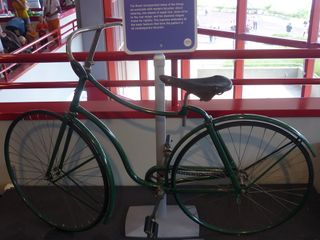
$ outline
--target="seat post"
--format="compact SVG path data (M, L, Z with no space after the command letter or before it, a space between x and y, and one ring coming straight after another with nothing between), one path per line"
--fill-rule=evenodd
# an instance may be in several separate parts
M183 99L183 104L182 108L186 108L188 104L188 100L190 93L188 92L186 92ZM187 114L187 112L183 117L182 122L182 126L184 127L186 126Z
M188 104L188 100L190 93L188 92L186 92L183 99L183 107L186 107Z

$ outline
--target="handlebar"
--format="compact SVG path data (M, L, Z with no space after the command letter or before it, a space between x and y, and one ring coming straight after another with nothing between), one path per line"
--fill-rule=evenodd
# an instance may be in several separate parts
M107 23L95 26L84 28L80 28L75 31L68 36L66 47L66 51L68 58L75 73L78 75L79 79L89 80L99 89L108 96L123 105L134 110L150 114L162 116L176 116L180 115L182 116L186 115L187 110L196 112L206 118L208 117L207 113L201 109L194 107L186 108L187 105L186 98L182 107L179 111L172 111L174 112L166 111L159 111L147 108L142 107L134 104L114 94L102 85L91 76L90 73L91 66L94 64L93 60L96 49L101 33L104 29L118 26L122 26L122 22L115 22L111 23ZM95 30L95 33L87 56L83 66L77 61L73 55L72 50L72 42L77 36L86 32L91 32ZM82 90L80 87L80 93ZM187 92L186 96L189 94ZM80 94L77 96L80 97Z

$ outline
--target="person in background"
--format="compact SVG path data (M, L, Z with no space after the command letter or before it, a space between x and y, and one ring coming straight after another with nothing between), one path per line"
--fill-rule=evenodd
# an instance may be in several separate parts
M289 24L286 26L286 30L288 34L289 33L292 31L292 27L293 28L291 23L287 23Z
M0 26L0 54L3 53L4 53L4 48L2 43L1 38L5 37L6 35L3 31L1 25Z
M50 32L60 28L59 12L60 13L61 12L61 8L59 0L46 0L44 6L44 15L46 19L46 21L48 25L48 29Z
M39 16L37 25L36 26L36 32L38 33L38 37L40 38L45 35L47 34L48 26L46 22L45 22L43 17L41 16ZM49 41L46 39L40 41L41 45L43 45L47 43Z
M65 0L63 4L63 6L67 8L75 6L75 1L73 0Z
M27 40L24 36L20 35L18 38L21 45L22 46L26 45L27 44Z
M3 31L1 25L0 26L0 54L3 54L4 52L4 47L2 43L2 38L6 37L6 35ZM4 73L0 73L0 78L4 78L5 77ZM2 70L3 64L2 64L0 68L0 70Z
M24 20L26 28L30 23L30 20L28 12L29 8L27 2L27 0L12 0L12 6L14 10L16 16L22 18Z
M44 6L44 0L39 0L40 5L42 10L43 10Z

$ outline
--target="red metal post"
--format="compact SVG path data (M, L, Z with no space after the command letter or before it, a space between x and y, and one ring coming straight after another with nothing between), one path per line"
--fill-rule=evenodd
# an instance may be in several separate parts
M236 34L235 41L235 49L238 50L243 50L245 47L245 41L239 38L239 35L245 33L246 29L246 24L247 0L238 0L237 3L236 24L236 29L235 36ZM234 77L235 79L239 79L243 78L244 72L244 60L242 59L236 59L234 65ZM235 86L234 89L234 98L237 99L242 98L242 86Z
M140 61L139 62L139 75L140 80L148 80L148 62L146 60L142 60ZM144 87L140 87L140 90L141 100L149 100L149 94L148 90L149 88Z
M309 46L312 44L317 42L319 29L320 13L320 0L313 0L310 15L309 27L308 32L308 37L307 42ZM314 74L315 59L310 59L310 58L305 60L304 73L304 77L307 78L312 78ZM309 97L311 96L312 86L308 85L303 85L302 88L301 93L301 97Z
M114 49L114 35L113 30L111 27L110 29L106 29L105 34L105 38L106 44L105 42L107 52L114 51L117 49ZM115 80L117 79L116 68L116 63L112 61L108 61L110 62L107 62L108 72L108 79ZM104 11L104 18L111 18L112 16L112 2L115 2L112 0L105 0L103 1ZM115 91L117 89L111 89Z
M172 98L171 107L173 111L177 108L179 104L178 103L178 89L176 87L172 87ZM172 60L171 63L171 75L175 77L179 76L178 75L178 60Z

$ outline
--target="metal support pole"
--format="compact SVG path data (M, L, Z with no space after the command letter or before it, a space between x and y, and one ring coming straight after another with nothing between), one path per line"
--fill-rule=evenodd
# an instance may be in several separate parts
M174 238L199 237L199 225L187 217L177 205L167 205L167 198L165 194L159 204L155 216L156 216L155 220L159 226L158 233L158 238ZM146 216L150 216L154 210L154 206L133 206L129 208L127 215L125 230L127 237L146 237L144 230L144 221ZM164 54L157 54L154 56L155 78L155 88L156 110L161 111L165 111L165 86L158 77L163 74L164 74L165 58ZM166 118L162 116L156 116L155 120L156 138L156 157L157 165L163 165L165 158L164 149L166 138ZM195 216L197 213L195 206L189 206L189 210L194 212Z
M165 60L165 54L157 54L154 56L155 78L155 91L156 111L165 111L165 84L160 80L159 76L164 74ZM164 147L166 135L166 118L163 116L156 116L155 122L156 136L156 157L157 165L160 166L164 165ZM158 209L157 217L166 217L167 213L166 204L167 206L166 196L165 194L160 202Z

